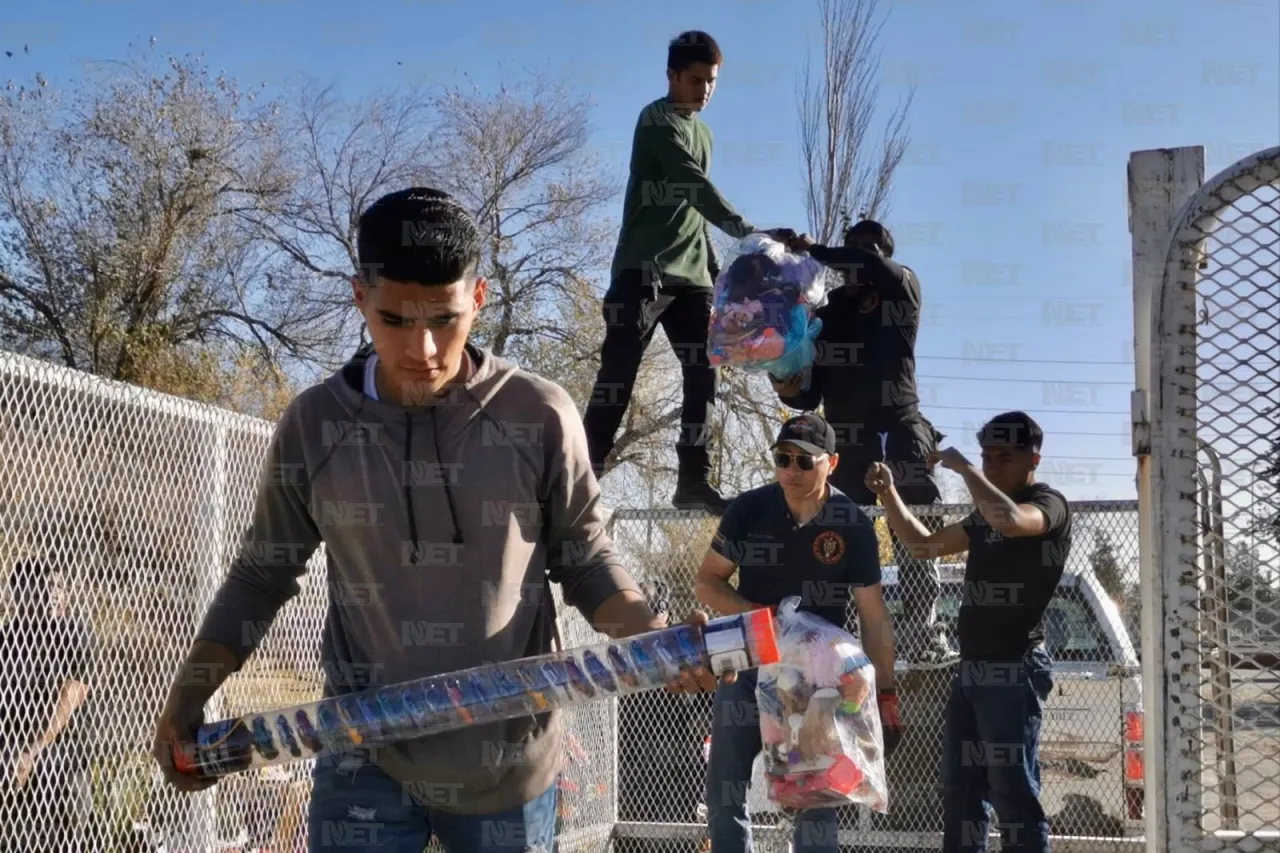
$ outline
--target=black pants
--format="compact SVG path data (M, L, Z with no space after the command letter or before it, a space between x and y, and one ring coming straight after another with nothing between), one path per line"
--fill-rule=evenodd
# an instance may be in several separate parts
M937 447L942 436L923 416L914 416L887 425L853 430L847 437L850 443L837 447L840 460L831 482L861 506L875 506L878 497L865 486L865 474L873 462L885 462L893 472L895 487L907 506L926 506L940 502L941 496L934 472L928 469L927 458ZM901 618L896 621L899 645L907 658L925 646L936 645L943 629L938 621L936 609L941 586L935 561L912 558L890 527L890 535L899 572L899 592L903 606ZM929 515L919 518L929 531L940 530L943 520L940 516Z
M615 437L631 399L634 383L644 354L659 323L662 327L682 367L683 397L680 435L676 443L680 482L706 481L711 470L708 426L713 410L719 372L709 364L707 344L713 297L710 289L659 281L655 275L637 270L621 274L613 281L604 299L605 334L599 371L583 421L592 463L598 476L602 475L605 461L614 448Z

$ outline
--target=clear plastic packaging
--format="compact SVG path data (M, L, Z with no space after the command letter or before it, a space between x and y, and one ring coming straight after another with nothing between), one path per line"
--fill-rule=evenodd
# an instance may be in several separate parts
M798 611L799 597L790 597L779 605L775 625L780 662L760 668L756 691L762 739L766 782L770 799L784 809L796 811L859 804L887 814L887 788L883 756L883 736L876 698L874 667L854 637L818 617Z
M810 367L816 355L816 339L823 324L814 314L827 300L827 268L807 255L790 252L784 244L763 233L746 236L737 246L738 256L717 276L713 296L713 310L709 334L709 360L713 365L734 364L751 371L766 371L779 378L791 377Z
M741 671L779 660L771 615L766 608L710 621L704 626L681 625L620 640L349 693L306 704L205 724L197 731L195 753L175 755L175 766L183 772L206 777L217 777L265 766L294 762L355 747L369 747L547 711L557 707L659 688L678 676L684 667L704 666L719 675L729 670Z

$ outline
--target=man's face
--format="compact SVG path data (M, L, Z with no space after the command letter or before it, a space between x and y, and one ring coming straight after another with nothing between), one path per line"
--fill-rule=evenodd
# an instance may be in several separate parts
M702 63L696 63L679 73L668 69L669 95L674 104L679 108L698 113L708 105L717 84L719 66Z
M776 478L788 497L799 500L808 499L820 499L825 492L827 481L838 464L838 454L816 456L809 451L789 443L783 443L773 449Z
M987 480L1007 495L1011 495L1026 484L1030 475L1039 464L1040 455L1030 450L1004 445L990 445L982 447L981 456L983 473Z
M459 376L463 364L465 346L476 315L485 302L487 281L478 277L473 285L464 280L448 285L423 285L399 282L380 278L376 286L370 286L357 279L352 282L357 306L365 318L374 349L378 356L389 395L402 405L424 405Z

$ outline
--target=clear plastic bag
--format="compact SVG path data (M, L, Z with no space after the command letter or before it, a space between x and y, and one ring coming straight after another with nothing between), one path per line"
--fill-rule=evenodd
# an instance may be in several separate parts
M787 810L798 811L858 804L887 814L887 796L882 729L877 705L874 667L854 637L817 616L797 611L800 597L790 597L779 605L775 626L780 662L760 667L756 692L761 730L766 781L770 800Z
M768 372L779 378L790 377L807 369L815 359L817 337L823 324L814 314L827 300L827 269L807 255L789 252L784 244L764 234L756 233L743 238L736 248L737 257L717 276L713 296L713 308L709 334L709 360L713 365L734 364L748 370Z

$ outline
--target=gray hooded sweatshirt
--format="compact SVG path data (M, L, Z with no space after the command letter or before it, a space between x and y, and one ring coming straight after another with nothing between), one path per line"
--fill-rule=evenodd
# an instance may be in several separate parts
M589 619L607 598L637 587L621 566L604 528L599 487L591 469L584 430L575 404L561 387L470 345L474 374L432 407L414 411L369 398L362 392L367 349L322 383L303 391L288 407L271 440L249 528L239 553L204 619L197 638L225 645L244 660L255 650L264 626L299 589L298 580L321 541L325 544L330 591L322 647L326 696L552 651L559 645L549 581L561 584L565 601ZM458 813L489 814L523 805L552 786L561 766L562 713L553 712L416 739L376 750L369 757L422 805Z

